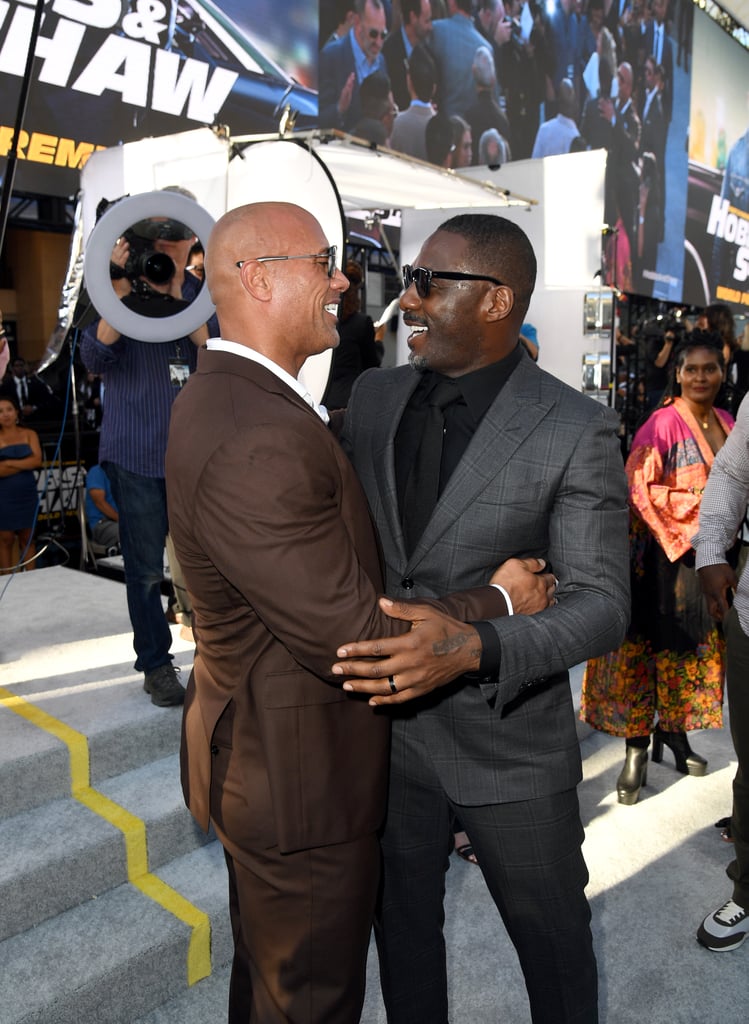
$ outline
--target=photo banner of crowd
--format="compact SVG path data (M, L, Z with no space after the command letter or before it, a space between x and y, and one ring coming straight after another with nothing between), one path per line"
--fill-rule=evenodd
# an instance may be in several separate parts
M606 149L604 278L618 290L666 302L704 305L719 299L739 308L749 304L747 231L746 140L749 53L691 0L556 0L544 3L505 0L404 0L369 0L348 4L321 0L319 88L321 126L337 128L456 170L482 163L494 168L509 161L595 149Z
M725 302L746 311L749 307L749 54L708 18L698 17L695 22L689 149L688 211L685 236L685 296L694 303Z
M19 140L15 190L69 196L79 188L79 170L92 151L151 135L165 135L206 124L226 124L232 135L278 131L287 109L295 129L334 128L454 170L591 149L606 149L604 281L618 290L662 301L700 306L723 300L739 311L749 306L749 201L747 178L749 53L691 0L319 0L126 0L52 0L45 6L23 131ZM12 141L12 114L19 95L35 0L10 0L0 6L0 173Z
M318 106L316 89L318 14L315 0L96 0L48 0L36 44L26 115L17 146L18 159L14 190L67 197L78 191L80 171L91 153L124 142L177 133L207 125L227 125L233 133L275 132L286 107L296 112L296 128L316 127ZM0 173L4 175L25 68L37 0L8 0L0 5Z

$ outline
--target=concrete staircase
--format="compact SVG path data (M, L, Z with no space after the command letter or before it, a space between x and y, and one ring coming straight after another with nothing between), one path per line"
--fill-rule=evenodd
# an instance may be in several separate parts
M181 709L156 709L142 690L142 676L134 672L130 628L122 584L56 566L0 580L0 1024L130 1024L153 1013L180 1024L224 1015L231 946L225 865L219 843L196 828L183 803L179 783L178 753ZM193 652L173 626L175 659L186 681Z

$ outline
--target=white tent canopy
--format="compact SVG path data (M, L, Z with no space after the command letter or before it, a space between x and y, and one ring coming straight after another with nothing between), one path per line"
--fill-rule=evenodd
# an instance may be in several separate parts
M336 131L310 131L287 136L285 140L303 144L324 163L335 182L345 210L377 209L458 209L471 207L516 206L526 207L534 204L535 200L514 194L494 182L477 180L390 150L375 147L369 143ZM232 145L240 149L244 145L260 142L273 137L242 136L231 138Z
M232 194L242 177L242 153L260 146L277 152L279 146L296 146L318 166L322 163L341 200L344 212L357 210L454 209L535 205L535 199L515 194L501 185L501 172L488 181L466 176L387 150L375 148L365 142L339 132L317 130L286 135L221 137L206 127L189 132L128 143L93 154L82 171L84 238L94 226L96 205L103 194L112 199L120 195L152 191L177 182L192 191L215 219L240 202L248 202L265 192L306 205L310 198L295 180L289 185L275 173L270 180L253 180L240 199ZM295 174L299 175L299 157L291 161Z

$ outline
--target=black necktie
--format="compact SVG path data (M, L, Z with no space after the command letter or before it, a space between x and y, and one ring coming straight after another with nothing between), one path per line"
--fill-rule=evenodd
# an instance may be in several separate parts
M422 535L439 496L440 471L445 424L444 415L445 408L460 398L461 394L456 385L448 379L441 379L427 397L427 411L422 434L405 490L402 518L407 549L409 553L413 551Z

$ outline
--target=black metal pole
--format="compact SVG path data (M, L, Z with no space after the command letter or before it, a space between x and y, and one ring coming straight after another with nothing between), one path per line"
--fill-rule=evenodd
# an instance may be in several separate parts
M18 102L15 125L8 156L0 200L0 254L3 251L8 217L17 161L17 146L24 121L30 88L36 44L39 35L44 5L44 0L37 0L28 51L25 69Z

